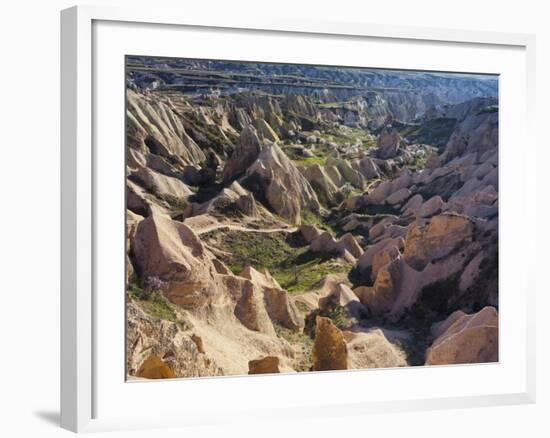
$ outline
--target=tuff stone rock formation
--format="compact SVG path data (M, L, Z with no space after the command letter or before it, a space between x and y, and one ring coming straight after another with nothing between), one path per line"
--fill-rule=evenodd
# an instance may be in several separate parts
M329 232L323 232L315 239L311 241L310 246L311 251L338 255L344 258L355 258L360 257L363 253L363 251L351 233L344 234L340 239L335 239Z
M163 378L209 375L221 375L222 371L209 356L200 351L190 335L186 334L177 323L158 319L147 314L133 302L129 302L127 306L127 362L129 373L139 377L158 379Z
M241 133L233 153L224 166L223 175L224 182L227 183L233 180L244 173L249 166L256 160L262 149L262 146L256 130L252 125L246 125Z
M271 320L286 328L294 331L298 331L303 327L303 323L300 319L298 312L293 303L289 298L288 293L282 289L275 279L265 270L263 274L257 271L253 268L249 266L241 274L241 276L250 280L258 287L262 289L265 306Z
M346 343L349 356L350 368L358 369L373 368L387 368L402 367L407 365L406 356L405 352L400 349L389 341L384 331L378 328L366 331L354 332L347 331L343 332Z
M266 357L259 359L248 361L249 369L248 374L265 374L280 373L279 366L279 358L275 356L266 356Z
M474 226L471 220L462 216L446 214L432 217L428 225L413 225L409 230L405 241L404 258L409 265L418 270L422 269L432 260L441 258L449 254L458 247L470 242L473 236Z
M138 224L134 242L135 261L143 277L156 277L167 283L164 293L170 301L183 307L198 308L203 307L211 303L216 294L216 287L211 277L210 259L213 258L204 247L197 235L185 224L171 220L167 215L153 211L151 215Z
M300 224L303 210L319 211L321 207L315 192L309 183L277 145L273 144L265 148L260 154L255 162L248 168L246 180L250 185L257 181L267 201L273 210L293 224Z
M444 322L435 328L436 339L426 353L426 365L494 362L498 361L498 313L494 307L486 307L471 316L459 311L454 313Z
M397 154L399 150L401 145L402 139L396 129L390 126L385 128L381 133L378 138L377 147L378 147L377 154L379 158L384 159L394 158Z
M315 341L312 353L312 369L316 371L339 370L348 369L348 355L346 343L343 334L338 328L334 326L330 319L325 317L317 316L316 321Z
M488 78L407 72L282 65L130 57L127 79L126 197L127 369L129 378L167 378L361 368L382 368L429 364L466 363L498 360L498 232L499 228L498 81Z
M150 379L154 379L175 378L176 375L172 369L167 365L157 356L151 356L142 363L136 374L136 376Z

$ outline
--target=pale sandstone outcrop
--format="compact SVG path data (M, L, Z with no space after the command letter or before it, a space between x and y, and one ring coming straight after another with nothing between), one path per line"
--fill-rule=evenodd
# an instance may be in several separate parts
M423 218L430 217L437 214L443 210L445 206L444 202L440 196L434 196L423 203L416 213L416 218Z
M344 181L349 183L358 188L363 188L364 182L364 177L360 172L353 168L349 161L344 159L336 158L331 156L327 159L326 166L329 167L333 167L337 168L339 173ZM341 186L342 184L338 185Z
M440 215L432 218L428 225L411 224L404 245L404 255L399 251L399 243L388 239L379 244L379 248L371 249L361 257L357 265L363 269L371 267L373 287L365 287L357 291L361 301L374 315L387 314L393 317L398 317L415 303L421 291L428 285L450 278L460 272L466 261L479 251L479 244L472 243L473 225L468 218L454 215Z
M406 356L405 352L389 341L384 330L376 328L356 332L348 331L344 331L343 334L346 341L349 360L350 368L355 369L380 368L390 368L407 366Z
M303 237L308 244L312 242L318 238L321 234L323 232L313 225L301 225L299 229L300 232Z
M386 202L388 204L393 205L398 204L402 204L409 199L412 194L410 190L407 188L402 188L394 192L389 196L387 197Z
M275 334L274 328L265 307L263 300L263 294L252 282L245 280L239 285L240 297L235 308L235 315L245 326L251 330L271 335Z
M447 323L444 332L440 326L438 332L442 332L435 340L426 353L426 365L496 362L499 360L498 345L498 313L494 307L486 307L472 315L454 313L450 316L452 323Z
M275 279L271 276L266 269L262 274L249 265L240 275L245 278L249 279L254 285L262 291L266 310L271 320L284 327L294 331L298 331L303 327L303 323L298 312L286 291L282 289Z
M386 250L392 247L397 247L401 252L404 248L405 242L403 238L399 237L400 238L391 238L383 239L371 246L359 257L357 265L360 270L363 271L371 267L373 263L374 258L378 253Z
M164 175L160 173L145 167L143 167L132 174L144 187L156 195L162 198L169 197L173 199L178 199L185 200L193 193L185 183L176 178Z
M302 173L314 189L319 197L322 199L324 198L328 203L333 203L338 192L338 188L334 183L324 168L317 164L304 167L300 169Z
M317 316L316 321L315 341L312 353L312 369L315 371L338 370L348 369L348 355L346 343L342 332L333 324L329 318Z
M263 119L256 119L255 124L259 138L266 139L273 142L277 142L280 140L278 136L269 124Z
M318 307L321 312L326 314L337 307L340 307L344 309L346 316L350 323L358 321L366 316L366 310L359 300L356 294L344 283L339 283L332 289L330 293L320 298L318 303Z
M410 214L415 215L417 211L422 205L424 201L423 197L419 194L415 194L410 198L408 200L401 208L401 210L405 216L412 215Z
M363 253L363 251L353 235L349 233L344 234L340 239L336 239L329 233L325 231L316 239L311 242L310 247L310 251L329 254L334 254L343 256L346 251L355 258L360 257Z
M246 125L242 131L232 154L225 164L223 171L223 182L228 183L243 174L250 165L256 160L262 149L262 146L256 130L252 125Z
M473 236L474 226L471 220L466 217L457 215L445 214L432 217L428 225L413 224L409 229L407 233L405 245L404 256L406 262L417 270L423 269L430 261L444 257L463 244L471 242Z
M191 335L182 330L175 322L162 320L151 316L146 313L131 300L127 305L127 366L128 374L146 378L159 378L186 377L208 375L220 375L221 371L211 358L200 351Z
M397 155L401 145L402 141L401 137L395 128L385 127L378 137L377 146L377 154L379 158L384 159L392 158Z
M307 314L314 310L319 308L319 301L333 292L340 284L345 284L345 275L339 274L329 274L316 285L314 286L312 290L298 294L292 296L292 300Z
M194 308L207 306L217 294L217 289L210 274L211 260L213 256L207 252L197 235L184 223L173 221L169 216L153 211L151 215L139 223L134 240L134 248L135 260L143 277L157 277L167 283L164 293L170 301L181 306Z
M264 149L253 164L247 169L247 178L256 177L263 183L262 189L266 199L275 212L292 223L301 224L301 215L303 210L319 211L321 207L315 192L307 180L298 170L287 156L275 143Z
M359 169L360 171L366 179L372 179L380 177L380 173L378 167L370 157L363 157L359 162Z
M182 164L197 164L205 159L204 153L186 132L181 119L173 110L168 102L151 98L127 89L127 115L128 129L127 136L129 148L133 148L144 152L148 150L155 154L167 157L173 157L177 160L181 160Z

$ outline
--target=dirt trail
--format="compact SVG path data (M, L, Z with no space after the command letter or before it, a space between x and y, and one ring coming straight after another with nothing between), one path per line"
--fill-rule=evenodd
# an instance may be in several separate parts
M292 233L298 230L298 227L275 228L261 229L251 228L239 225L233 224L221 223L210 217L201 217L198 216L187 219L185 222L188 226L194 230L197 235L201 235L213 231L222 229L229 230L246 232L265 233L278 233L276 232Z

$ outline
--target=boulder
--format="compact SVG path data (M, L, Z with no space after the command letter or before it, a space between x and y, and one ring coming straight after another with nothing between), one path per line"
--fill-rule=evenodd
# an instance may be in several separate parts
M266 357L259 359L252 360L248 362L249 369L248 374L265 374L280 373L279 364L279 358L275 356L266 356Z
M313 165L301 168L301 172L316 192L320 200L324 200L326 204L331 204L335 203L336 196L338 192L338 188L334 183L323 167L318 164Z
M317 316L316 321L315 341L312 352L312 370L316 371L339 370L348 369L348 355L346 343L342 333L332 322L329 318Z
M359 162L359 169L360 171L366 179L374 179L380 177L379 169L374 162L370 157L363 157Z
M401 210L405 216L411 215L411 214L415 215L417 211L422 205L424 201L422 196L420 194L416 194L410 198L409 199L403 206Z
M333 288L329 294L319 298L318 307L322 314L327 314L338 307L343 308L349 321L351 322L355 322L366 316L366 310L355 293L344 283L339 283Z
M364 184L364 177L360 172L353 168L349 161L345 159L336 158L332 156L330 156L326 163L328 167L332 166L337 168L344 181L349 183L355 187L362 189Z
M344 234L340 239L335 239L329 232L325 231L316 239L311 242L310 247L311 251L320 253L333 254L341 256L346 252L355 258L360 257L363 253L363 251L353 235L349 233Z
M451 214L443 214L431 218L429 224L425 225L415 223L410 226L406 236L404 254L404 259L409 265L418 270L422 270L430 261L444 257L457 248L473 240L474 223L468 218L463 216Z
M392 247L397 247L401 252L404 248L405 242L403 238L389 238L387 239L383 239L371 246L359 257L357 265L360 271L364 272L366 270L372 267L373 262L374 258L378 253L388 249Z
M299 229L300 232L303 237L308 244L312 242L318 238L321 234L323 232L313 225L301 225Z
M240 280L233 280L237 282L237 300L234 312L235 315L244 326L251 330L270 335L274 335L275 331L264 304L263 292L250 281L244 279Z
M445 205L444 202L440 196L434 196L422 204L422 205L417 212L416 215L417 218L425 218L433 216L441 212Z
M282 289L275 279L265 269L263 274L249 266L239 275L250 280L254 284L256 288L262 290L266 310L271 320L272 321L290 330L299 331L303 327L303 323L298 312L286 291Z
M185 200L194 193L183 182L176 178L164 175L145 167L143 167L131 175L140 182L143 187L156 196L168 200Z
M402 204L410 197L412 193L411 192L408 188L402 188L392 193L386 200L387 204L391 205Z
M177 376L172 369L162 361L160 357L153 355L151 355L142 363L135 376L150 379L157 379L174 378Z
M389 341L386 335L386 331L379 328L374 328L364 331L353 332L344 330L343 334L346 341L349 360L350 368L355 369L382 368L390 368L407 366L406 356L405 352L396 345Z
M499 361L498 342L498 314L496 309L489 306L472 315L454 313L449 316L451 320L436 330L439 334L426 353L426 365L462 364L467 363L480 363L495 362Z
M166 288L163 292L170 301L181 306L190 308L203 307L209 304L217 294L217 289L210 275L210 270L212 255L207 252L197 235L186 224L172 220L169 216L153 210L150 216L139 223L135 234L133 247L134 251L134 259L142 278L155 277L167 283Z

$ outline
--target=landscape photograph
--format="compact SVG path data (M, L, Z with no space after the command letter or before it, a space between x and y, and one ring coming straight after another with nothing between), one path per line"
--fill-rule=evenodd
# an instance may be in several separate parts
M499 77L494 75L334 66L140 56L126 56L126 112L126 380L185 378L495 363L499 361L498 210Z

